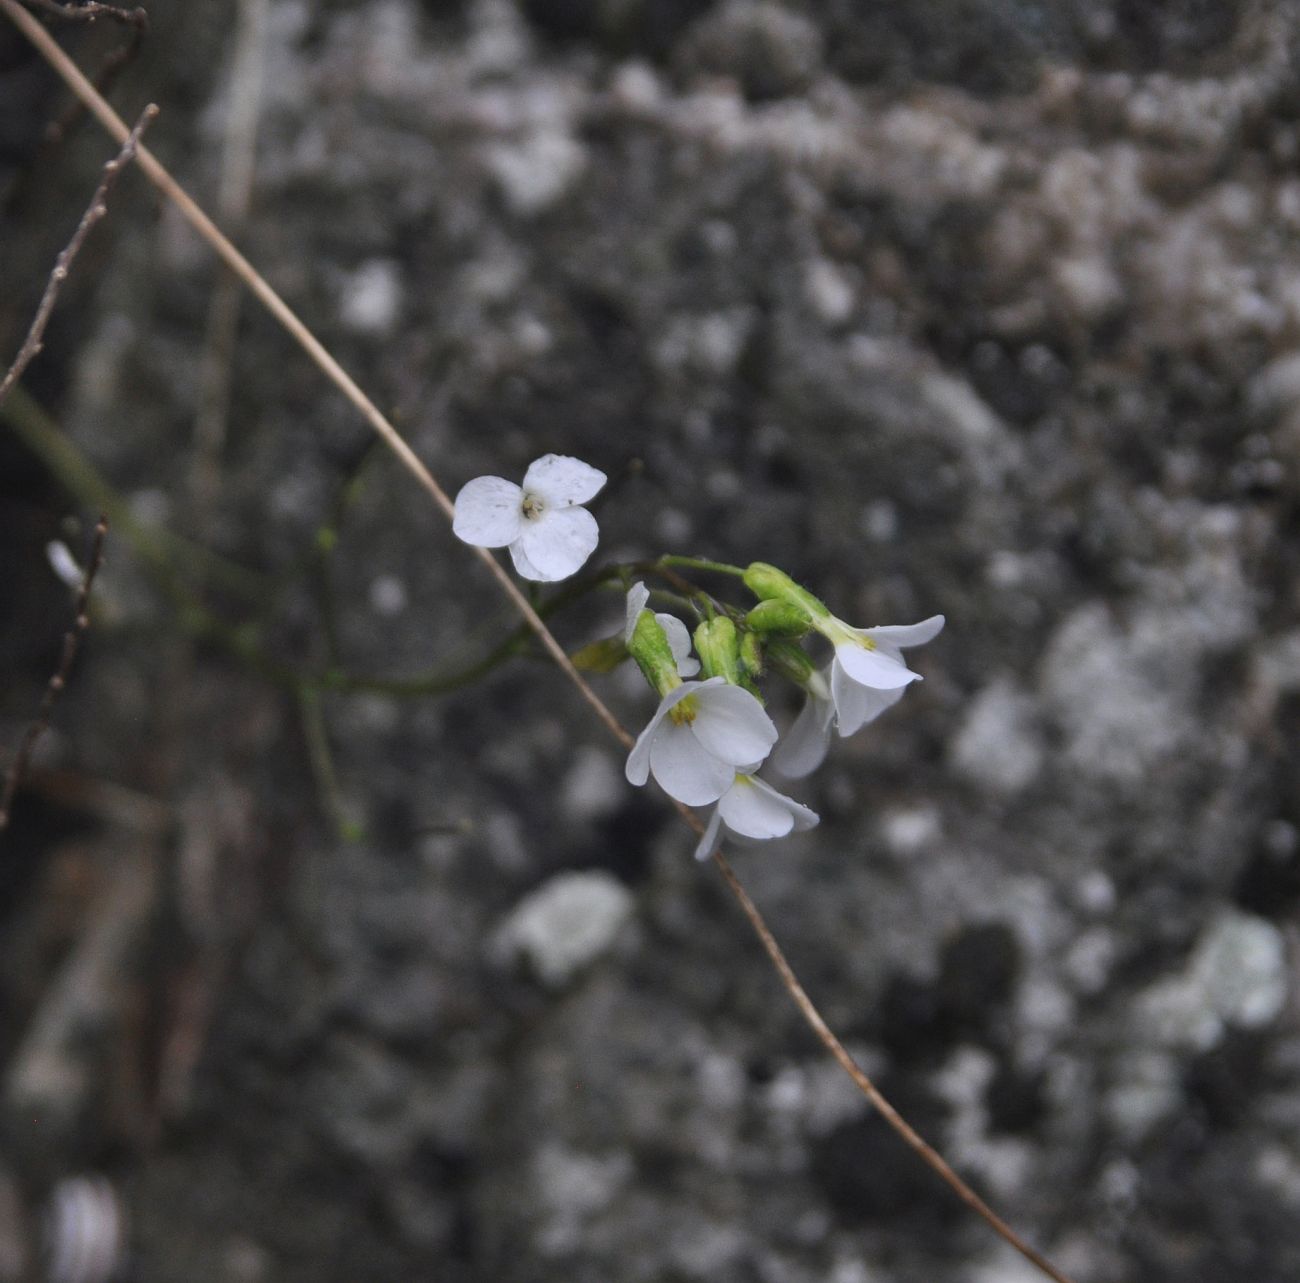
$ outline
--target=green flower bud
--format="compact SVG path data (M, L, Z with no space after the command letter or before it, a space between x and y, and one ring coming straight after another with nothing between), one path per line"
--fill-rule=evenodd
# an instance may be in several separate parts
M813 627L817 627L819 621L832 618L828 609L820 600L799 585L781 570L766 563L754 562L746 570L743 577L748 588L762 601L773 600L787 603L801 610L809 619Z
M704 678L723 676L730 684L741 684L739 645L735 628L730 619L724 616L718 616L701 623L696 629L694 635L695 648L700 657Z
M769 598L759 602L746 616L746 625L755 632L768 636L799 638L804 636L811 628L811 619L803 608L792 603L774 598Z
M578 671L603 674L611 672L630 656L622 635L619 634L591 642L571 654L570 659Z
M661 698L682 684L666 633L651 611L642 609L626 648L635 660L649 683Z
M767 644L766 655L769 664L777 673L798 685L805 688L810 684L816 672L816 668L812 660L802 647L791 641L779 639L774 639Z
M762 675L764 664L764 657L762 640L756 632L746 631L741 635L740 646L740 658L743 671L751 679L755 679Z

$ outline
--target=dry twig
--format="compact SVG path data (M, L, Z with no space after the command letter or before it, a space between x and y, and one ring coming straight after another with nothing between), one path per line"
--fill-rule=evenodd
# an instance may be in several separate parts
M106 214L108 193L122 170L136 153L141 135L158 113L158 108L151 103L142 113L133 129L129 131L118 154L105 165L100 181L84 214L71 240L57 258L28 333L13 363L0 383L0 403L4 399L30 363L42 350L44 332L61 288L67 278L72 263L92 229Z
M79 3L65 3L58 0L23 0L30 7L61 20L89 24L104 16L130 28L126 41L106 55L94 80L97 89L106 95L122 69L130 62L138 51L149 28L148 14L143 7L127 8L100 3L96 0L83 0ZM75 99L59 117L48 125L45 132L45 142L52 144L60 143L85 108Z
M94 579L103 562L104 543L108 527L107 519L101 516L95 528L91 553L78 593L73 626L65 633L59 666L49 681L36 716L25 732L13 761L6 773L3 790L0 794L0 833L8 826L14 795L26 769L36 743L48 727L54 706L65 687L83 635L89 627L88 606Z
M167 171L143 146L139 151L139 163L151 179L370 424L450 521L455 507L444 489L399 433L307 327ZM906 1144L963 1199L1006 1242L1055 1283L1072 1283L1071 1279L1021 1239L894 1110L826 1024L798 980L758 910L722 856L715 852L715 861L763 945L786 988L818 1039ZM610 732L624 747L631 747L632 737L580 674L528 600L488 549L472 548L548 652ZM127 127L68 57L14 0L0 0L0 8L22 29L112 135L123 139ZM679 803L678 809L695 833L703 832L697 816Z
M132 9L101 3L96 0L84 0L80 3L60 3L56 0L22 0L28 7L66 20L92 22L103 16L134 27L141 32L148 29L149 23L147 12L140 6Z

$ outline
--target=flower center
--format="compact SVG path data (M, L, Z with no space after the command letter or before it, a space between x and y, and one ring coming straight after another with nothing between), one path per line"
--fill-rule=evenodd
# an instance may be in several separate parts
M694 721L698 712L698 704L694 695L687 695L669 710L668 715L675 725L689 725Z
M522 515L526 520L535 521L539 519L545 511L545 505L542 499L537 495L529 492L525 492L522 505Z

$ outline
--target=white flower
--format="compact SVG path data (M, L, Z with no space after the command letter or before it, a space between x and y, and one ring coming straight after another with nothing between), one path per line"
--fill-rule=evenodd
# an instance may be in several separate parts
M830 675L830 689L839 735L846 736L854 733L898 700L906 686L921 677L906 666L901 650L926 643L938 635L946 622L941 614L913 625L854 629L835 618L830 626L818 625L820 631L830 638L835 648Z
M841 736L852 735L901 699L909 683L921 677L907 668L901 650L930 641L944 626L944 616L934 616L916 625L854 630L836 620L841 630L832 664L808 679L805 704L771 759L776 770L787 778L802 778L815 770L826 756L833 724ZM875 644L869 648L862 643L864 637Z
M606 474L575 458L548 453L530 464L521 487L498 476L484 476L468 482L456 496L453 532L467 544L489 548L508 546L516 569L523 578L550 583L570 577L583 565L597 546L599 534L595 518L579 505L593 498L606 483Z
M724 824L732 832L748 838L769 839L812 828L819 822L819 816L813 811L779 792L752 773L739 772L731 785L723 794L695 851L696 859L707 859L717 846L719 829Z
M691 639L689 631L682 621L668 613L656 612L654 616L666 635L672 655L676 661L678 675L683 678L693 677L700 671L700 662L691 656ZM646 607L650 594L644 583L638 582L627 593L624 644L629 644L641 613Z
M626 776L633 785L643 785L651 773L668 794L686 805L697 806L717 801L734 781L739 766L754 770L766 758L777 738L777 730L757 699L743 688L729 684L720 676L701 682L687 681L668 692L634 745L626 764Z

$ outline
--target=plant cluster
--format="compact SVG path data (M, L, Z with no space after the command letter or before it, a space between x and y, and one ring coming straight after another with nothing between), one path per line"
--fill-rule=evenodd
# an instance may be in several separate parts
M716 846L721 829L749 839L770 839L813 827L820 817L757 775L766 762L787 779L808 776L823 762L834 731L850 736L891 707L920 675L908 668L902 651L931 641L944 627L941 614L913 625L855 628L835 616L821 600L776 566L757 561L745 568L687 557L665 557L650 565L669 585L658 595L694 620L693 631L678 614L650 608L651 590L640 580L628 587L624 631L579 652L580 667L607 671L631 657L660 701L625 763L628 781L641 787L652 776L668 795L685 806L717 805L695 851L705 859ZM520 485L498 477L480 477L467 483L455 498L454 532L465 542L485 548L508 547L518 574L536 582L555 582L577 573L598 545L598 523L583 506L603 488L606 474L575 458L548 454L533 462ZM793 683L805 695L802 710L783 738L766 709L761 683L771 675ZM678 573L682 569L707 570L739 578L757 601L741 607L700 589ZM833 648L830 659L819 667L805 644L819 636Z

